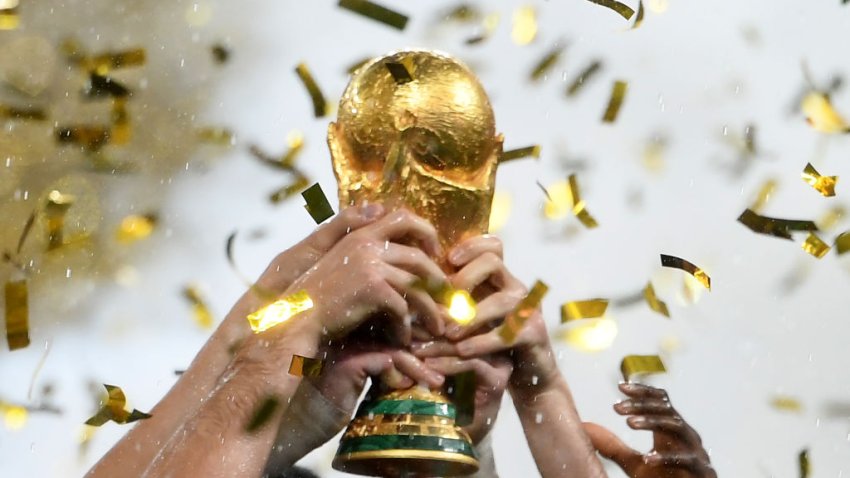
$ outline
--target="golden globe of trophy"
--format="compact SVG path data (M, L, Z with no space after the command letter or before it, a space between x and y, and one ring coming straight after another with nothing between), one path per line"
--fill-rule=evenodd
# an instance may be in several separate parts
M340 102L337 122L329 124L328 141L338 185L341 208L367 201L379 201L390 209L405 207L430 221L436 227L444 251L465 238L487 232L497 166L502 150L502 137L495 132L494 115L486 94L475 75L456 59L441 53L422 50L404 50L373 59L354 73ZM336 470L370 476L425 477L471 474L478 469L478 460L468 434L456 424L456 408L442 390L428 390L415 386L409 389L367 396L343 436L333 464ZM448 272L452 272L444 257L434 258Z

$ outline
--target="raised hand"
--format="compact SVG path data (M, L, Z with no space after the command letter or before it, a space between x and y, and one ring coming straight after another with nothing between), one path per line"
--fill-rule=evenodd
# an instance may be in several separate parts
M620 385L620 390L629 397L614 405L614 410L621 415L628 416L627 423L632 429L653 431L653 448L647 453L643 453L630 447L608 429L593 423L585 423L584 427L594 446L601 455L617 463L630 478L716 478L717 474L710 464L710 459L702 444L700 436L681 416L673 407L665 390L640 384L626 383Z

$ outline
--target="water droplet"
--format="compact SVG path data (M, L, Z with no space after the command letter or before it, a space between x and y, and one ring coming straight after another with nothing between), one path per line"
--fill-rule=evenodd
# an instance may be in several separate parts
M535 417L535 423L539 424L542 423L543 419L543 414L539 412L538 412Z

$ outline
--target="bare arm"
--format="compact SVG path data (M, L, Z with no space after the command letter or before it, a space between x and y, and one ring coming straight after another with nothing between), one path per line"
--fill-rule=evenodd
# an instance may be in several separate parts
M152 418L140 422L123 437L87 474L87 478L107 478L122 475L139 475L145 470L164 445L189 417L193 416L210 396L223 372L233 357L234 350L240 342L252 334L245 318L264 303L252 290L243 295L197 355L191 364L165 396L151 411ZM283 293L295 280L312 266L345 235L382 217L383 211L380 205L374 204L369 207L349 208L296 245L277 256L258 280L257 285L260 290L271 293Z

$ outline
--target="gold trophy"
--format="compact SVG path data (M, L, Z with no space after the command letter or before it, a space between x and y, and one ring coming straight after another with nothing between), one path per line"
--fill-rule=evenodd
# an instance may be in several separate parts
M340 102L337 122L329 125L328 142L338 183L341 208L367 201L379 201L390 209L405 207L430 221L437 229L444 251L465 238L487 232L497 166L502 150L502 135L496 135L493 112L486 94L475 75L456 59L441 53L422 50L403 50L372 60L354 73ZM479 468L469 435L455 423L456 409L444 392L413 387L366 398L341 440L333 465L336 470L370 476L425 477L471 474ZM435 259L445 270L452 272L445 257Z

